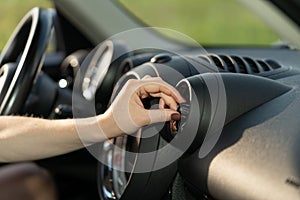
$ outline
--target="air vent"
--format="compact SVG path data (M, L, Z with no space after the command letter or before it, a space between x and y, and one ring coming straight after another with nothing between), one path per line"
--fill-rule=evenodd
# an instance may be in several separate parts
M263 60L255 59L248 57L235 56L231 55L225 55L210 54L206 55L200 55L199 57L203 59L209 63L217 66L218 67L220 72L230 72L234 73L253 74L259 74L269 72L276 70L283 68L282 67L279 63L273 60Z

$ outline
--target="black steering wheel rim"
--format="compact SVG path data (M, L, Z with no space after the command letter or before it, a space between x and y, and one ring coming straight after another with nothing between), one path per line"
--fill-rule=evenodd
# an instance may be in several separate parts
M51 35L51 31L53 27L53 11L49 9L33 8L21 21L18 25L2 51L0 59L1 72L0 79L0 101L0 115L6 115L15 114L20 111L26 100L32 86L41 68L46 49Z

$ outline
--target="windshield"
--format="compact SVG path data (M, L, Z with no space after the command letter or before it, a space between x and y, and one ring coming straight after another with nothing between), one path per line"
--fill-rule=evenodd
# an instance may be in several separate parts
M8 39L12 33L12 32L25 14L32 8L37 6L46 8L51 7L52 7L52 2L49 0L25 0L27 1L21 0L11 0L7 1L1 0L0 2L1 10L0 17L1 15L0 25L1 29L0 34L0 51L4 46L8 40Z
M150 0L119 0L124 7L144 23L149 26L161 27L175 30L185 34L204 45L270 45L280 41L280 37L276 34L254 14L238 1L236 0L228 0L224 1L216 0L191 0L187 1L179 0Z

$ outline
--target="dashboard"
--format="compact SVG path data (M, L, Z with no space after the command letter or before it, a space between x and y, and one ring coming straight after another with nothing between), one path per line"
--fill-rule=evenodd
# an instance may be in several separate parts
M300 137L298 133L299 83L300 70L299 61L299 52L285 47L261 48L207 48L207 53L193 49L182 50L182 55L173 54L169 52L131 52L119 61L122 70L116 71L111 75L106 59L110 60L112 56L102 52L104 47L100 45L93 52L102 51L98 54L94 52L84 79L91 79L91 71L95 74L102 74L102 77L118 77L118 79L110 79L110 84L115 86L110 99L106 99L105 105L109 105L125 82L129 79L139 79L146 75L159 76L166 80L177 88L187 101L179 107L182 117L181 121L156 125L140 129L135 135L121 137L107 141L100 147L101 151L98 173L99 182L98 189L102 199L159 199L168 196L172 199L277 199L283 198L294 199L299 197L299 160L296 158L300 150L298 144ZM93 90L92 94L99 93L104 94L100 86L104 78L94 80ZM158 103L156 99L151 99L143 104L148 108ZM82 81L83 96L85 96L87 82ZM212 95L211 88L219 88L216 96ZM94 60L99 63L98 67L89 68L94 65ZM104 101L96 96L94 101Z

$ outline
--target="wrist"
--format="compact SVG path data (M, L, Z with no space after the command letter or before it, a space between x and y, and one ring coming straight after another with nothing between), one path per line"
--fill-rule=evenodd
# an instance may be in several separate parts
M98 123L107 139L109 139L120 136L124 134L123 132L118 126L115 120L114 119L113 115L110 109L108 109L105 113L98 116L97 115L97 119Z

